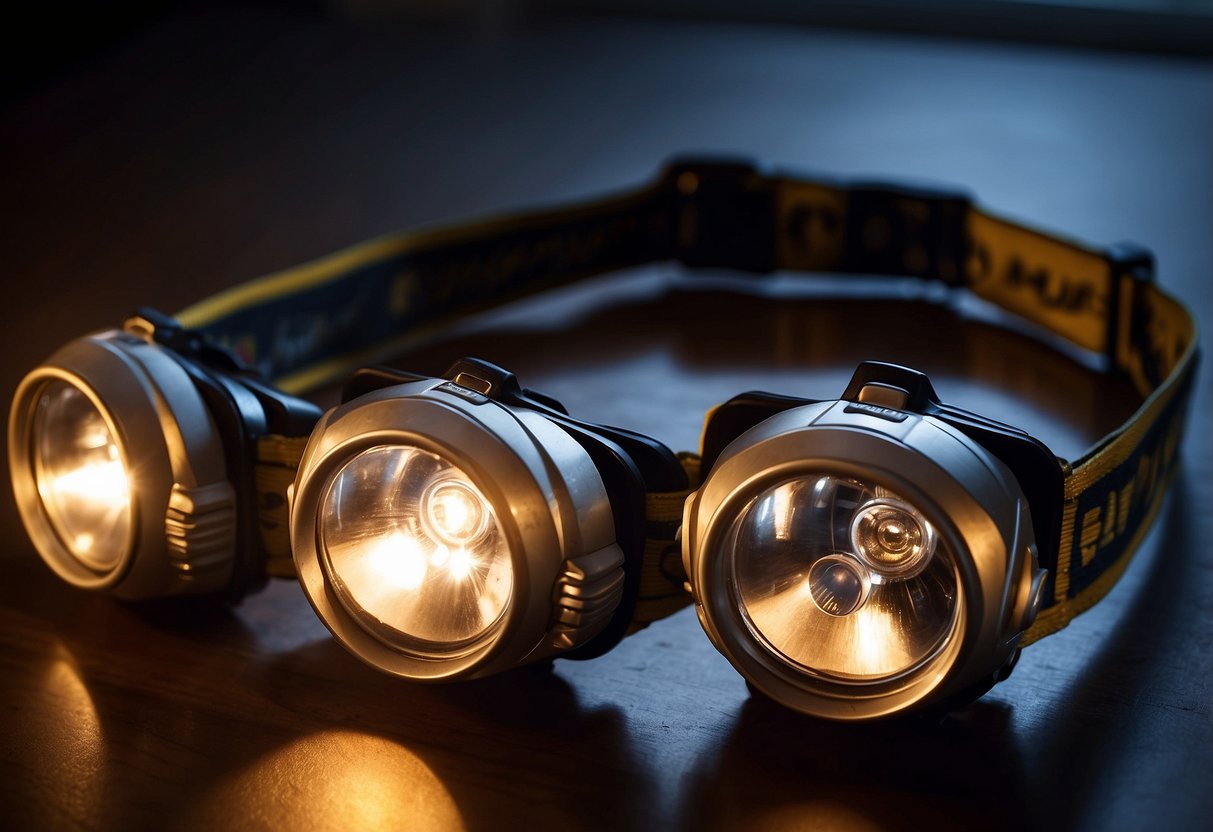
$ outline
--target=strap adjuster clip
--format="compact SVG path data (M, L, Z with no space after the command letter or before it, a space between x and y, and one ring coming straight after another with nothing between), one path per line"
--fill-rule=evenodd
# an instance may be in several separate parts
M1148 248L1132 242L1121 242L1108 247L1103 253L1109 265L1108 326L1105 353L1112 367L1122 370L1128 369L1129 357L1133 344L1140 342L1147 323L1146 314L1141 304L1141 293L1146 286L1154 282L1156 269L1154 255ZM1151 375L1157 375L1157 368L1150 368Z
M774 181L748 162L731 160L686 158L674 160L665 168L663 178L672 195L673 257L688 267L723 268L755 273L767 273L774 270L776 261L775 192Z

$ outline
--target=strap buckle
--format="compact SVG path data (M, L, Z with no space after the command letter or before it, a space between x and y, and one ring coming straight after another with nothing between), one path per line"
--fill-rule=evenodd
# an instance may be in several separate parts
M963 190L933 188L897 183L858 183L847 188L847 219L845 259L847 271L880 275L904 275L939 281L951 287L963 286L968 245L968 215L973 203L971 195Z
M1149 318L1141 303L1141 293L1146 286L1155 282L1155 257L1150 249L1132 242L1121 242L1106 248L1104 255L1109 265L1108 324L1106 355L1113 368L1127 370L1134 345L1142 342ZM1156 366L1143 368L1153 384L1161 382L1161 372Z
M775 201L775 179L763 174L751 163L738 160L686 158L673 160L665 169L663 179L672 196L673 222L672 250L674 258L691 268L725 268L754 273L767 273L775 270L777 235Z

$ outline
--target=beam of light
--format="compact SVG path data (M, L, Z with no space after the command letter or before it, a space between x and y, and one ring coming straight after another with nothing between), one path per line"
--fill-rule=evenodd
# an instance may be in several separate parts
M459 832L467 826L448 788L420 756L404 745L383 737L351 730L325 730L290 741L216 783L182 812L189 828L224 828L233 817L258 819L255 825L273 829L296 829L421 830L449 830Z
M70 471L57 475L48 485L59 496L124 507L129 503L130 481L123 464L118 458L105 461L88 463Z

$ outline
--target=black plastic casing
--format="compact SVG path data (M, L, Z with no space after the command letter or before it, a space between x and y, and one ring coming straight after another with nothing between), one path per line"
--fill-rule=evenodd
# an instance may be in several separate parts
M236 492L237 528L232 577L220 594L225 602L236 603L246 595L263 587L268 580L259 542L259 504L255 481L256 440L264 435L308 436L323 413L316 405L285 393L268 384L230 352L211 343L197 333L183 328L176 320L153 309L143 308L137 312L138 321L151 328L150 334L188 375L205 404L221 435L228 478Z

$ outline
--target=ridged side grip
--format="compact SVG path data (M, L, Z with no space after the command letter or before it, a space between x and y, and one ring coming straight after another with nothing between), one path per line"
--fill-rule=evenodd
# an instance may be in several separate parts
M165 531L170 565L187 580L196 581L217 575L224 579L230 568L234 554L236 515L234 490L229 483L219 482L197 488L190 489L174 483L165 516Z
M565 562L553 590L554 613L550 633L550 645L565 651L580 645L599 632L608 622L621 600L624 586L623 553L615 543L606 547Z

